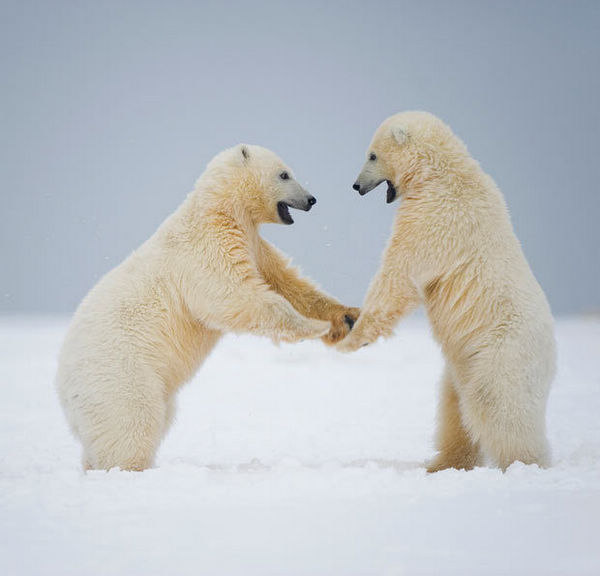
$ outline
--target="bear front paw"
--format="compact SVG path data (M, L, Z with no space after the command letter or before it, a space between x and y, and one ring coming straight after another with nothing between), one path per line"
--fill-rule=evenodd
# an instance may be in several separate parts
M335 315L331 320L331 328L328 333L322 339L325 344L330 345L336 344L345 338L350 333L360 313L360 308L344 308Z
M368 342L363 342L351 334L336 344L336 349L341 352L346 353L354 352L364 346L368 345Z

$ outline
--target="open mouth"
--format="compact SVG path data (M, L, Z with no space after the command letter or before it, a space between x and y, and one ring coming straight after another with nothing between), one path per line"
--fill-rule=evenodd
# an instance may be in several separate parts
M394 186L391 181L387 180L386 181L386 182L388 186L386 194L386 203L391 203L395 200L397 196L397 192Z
M313 196L309 195L305 200L294 200L289 203L284 201L277 202L277 208L278 214L282 222L286 224L293 224L294 221L290 214L289 209L290 208L298 209L306 212L310 211L312 207L318 201Z
M357 189L360 195L363 196L384 182L387 184L386 201L388 204L393 202L397 197L397 191L393 183L389 180L381 180L371 185L363 186L357 188L358 184L355 184L355 189Z
M289 209L289 205L282 201L277 202L277 208L278 214L282 222L286 224L290 225L294 223L294 221L290 214Z

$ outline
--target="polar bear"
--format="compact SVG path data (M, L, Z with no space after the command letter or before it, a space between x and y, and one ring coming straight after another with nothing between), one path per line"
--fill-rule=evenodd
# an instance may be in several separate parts
M471 469L485 460L505 470L513 461L549 466L550 458L545 431L545 412L548 393L555 369L555 346L552 315L543 291L533 275L515 235L503 197L491 178L485 174L463 144L441 120L425 112L405 112L386 119L376 131L367 153L366 161L353 187L363 196L381 183L387 182L387 203L402 198L380 268L369 287L359 319L351 333L337 345L341 351L351 351L390 334L400 318L422 302L446 361L438 413L437 456L427 467L430 472L448 468Z
M358 309L345 307L321 292L289 265L288 259L259 235L259 226L265 222L293 223L289 207L308 211L316 201L294 178L291 171L275 154L259 146L239 145L215 156L185 201L138 250L100 280L78 307L61 349L56 383L60 399L71 428L82 444L84 469L108 469L112 467L140 471L152 466L157 448L173 417L175 392L195 372L225 332L247 332L289 342L322 336L330 344L344 337L358 315Z

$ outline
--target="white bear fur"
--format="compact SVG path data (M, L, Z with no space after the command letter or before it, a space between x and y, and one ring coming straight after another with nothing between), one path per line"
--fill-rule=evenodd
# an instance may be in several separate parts
M545 431L546 401L555 370L555 346L552 315L543 291L532 274L515 234L501 192L446 124L428 113L407 112L387 118L376 131L356 185L363 194L387 179L402 198L381 265L368 290L359 319L351 333L338 346L341 351L351 351L390 334L400 318L423 302L446 361L438 416L437 457L429 466L430 472L450 467L470 469L486 460L504 469L516 460L546 466L551 462Z
M283 200L299 207L311 196L292 178L291 172L275 154L261 147L241 145L216 155L180 208L163 223L156 233L122 263L103 277L84 299L75 314L61 350L56 384L63 407L72 429L83 445L83 464L86 469L107 469L114 467L139 471L152 466L156 451L173 417L175 391L192 376L225 332L248 332L290 342L323 336L331 344L344 336L348 329L343 317L359 315L357 309L347 309L320 291L291 268L286 258L257 234L262 222L280 222L276 202ZM286 170L291 176L284 182L279 175Z

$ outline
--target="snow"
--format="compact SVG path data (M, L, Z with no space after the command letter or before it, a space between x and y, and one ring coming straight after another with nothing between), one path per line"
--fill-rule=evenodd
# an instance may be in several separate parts
M505 473L483 467L470 472L450 470L427 476L421 463L432 454L437 382L442 368L442 359L423 318L415 317L400 325L394 338L345 357L315 341L275 347L269 341L251 337L226 337L180 395L177 420L160 450L155 468L139 474L119 471L81 473L79 447L68 431L53 388L57 352L66 327L66 320L0 318L0 575L62 575L280 575L555 574L600 574L600 318L558 320L559 369L547 411L555 465L547 471L517 463Z

